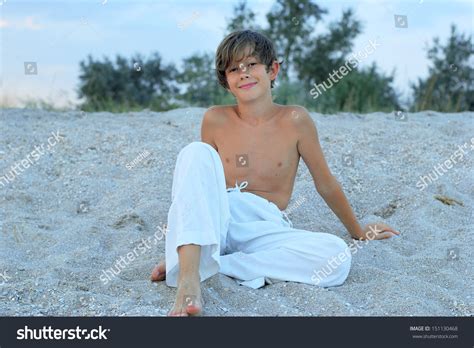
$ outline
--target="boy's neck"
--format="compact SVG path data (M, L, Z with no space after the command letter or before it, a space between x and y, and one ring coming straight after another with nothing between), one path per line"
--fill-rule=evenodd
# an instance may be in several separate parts
M273 101L270 93L269 95L247 103L237 101L236 111L239 118L241 118L243 121L255 126L268 121L276 114L276 106Z

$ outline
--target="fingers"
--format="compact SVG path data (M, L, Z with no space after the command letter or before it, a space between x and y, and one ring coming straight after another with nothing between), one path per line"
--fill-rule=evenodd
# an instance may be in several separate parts
M385 232L379 233L376 238L378 240L387 239L393 237L395 234L391 232L387 231Z
M365 227L371 228L369 227L372 226L374 231L373 231L375 235L374 239L377 240L387 239L392 237L395 236L399 236L400 232L394 229L386 224L381 222L377 222L377 223L370 224Z
M383 230L384 232L387 231L392 233L396 235L398 235L401 233L397 231L390 227L387 228Z
M381 228L382 230L382 232L389 231L387 232L391 232L396 235L400 235L400 232L394 229L386 224L382 223L378 223L376 224L377 228Z

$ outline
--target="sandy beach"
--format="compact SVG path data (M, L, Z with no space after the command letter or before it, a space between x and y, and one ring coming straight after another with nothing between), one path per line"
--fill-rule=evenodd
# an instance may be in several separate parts
M164 236L161 229L166 222L171 196L172 177L177 153L188 143L199 140L203 108L188 108L159 113L147 111L126 113L49 112L39 110L3 109L0 118L0 243L0 316L163 316L173 305L175 289L148 280L153 266L164 257ZM238 285L234 279L219 274L202 283L205 306L204 315L215 316L472 316L473 311L474 179L474 112L446 114L429 112L399 115L390 113L320 115L312 112L326 158L333 173L341 184L361 224L383 221L400 231L402 236L363 244L352 256L352 269L344 286L326 289L304 284L281 282L256 290ZM344 239L348 244L353 242L348 233L316 191L305 164L301 160L294 191L287 211L295 227L314 231L332 233ZM117 276L106 278L107 270L123 258L125 266Z

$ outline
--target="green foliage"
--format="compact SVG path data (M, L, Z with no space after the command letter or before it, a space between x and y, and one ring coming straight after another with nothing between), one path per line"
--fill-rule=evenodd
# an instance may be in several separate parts
M285 81L280 83L273 94L275 102L286 105L301 105L312 111L322 113L351 112L355 111L363 113L369 112L382 111L390 112L401 108L398 102L398 97L390 86L393 81L393 75L386 76L378 71L375 64L367 68L354 71L338 81L336 85L322 93L315 98L310 94L310 88L304 81Z
M332 113L340 111L349 112L355 111L363 113L379 111L384 111L389 112L400 109L397 94L391 86L393 82L393 75L386 76L382 73L377 71L377 67L375 63L371 66L366 68L353 71L337 82L337 85L323 93L315 99L312 99L308 107L322 113Z
M433 110L449 112L456 112L466 110L474 111L474 70L470 61L473 54L472 37L457 33L455 25L451 25L451 34L444 46L439 42L439 38L433 39L433 44L427 51L427 55L432 64L429 69L429 76L425 79L418 79L417 83L410 85L413 91L414 99L412 108L416 111L429 109Z
M21 102L22 106L23 104L23 108L30 109L34 109L50 111L55 111L60 112L67 111L72 109L72 106L68 105L70 106L59 107L52 101L39 98L39 99L31 99L26 98L28 99L22 99Z
M308 92L309 92L307 85L300 81L284 81L279 82L275 89L272 93L273 99L275 103L286 105L299 105L307 107L311 103Z
M228 22L226 35L234 31L248 29L259 31L262 29L255 23L255 12L248 8L247 4L245 0L241 0L234 8L234 14L233 18L229 19Z
M303 105L310 110L327 113L342 111L355 112L390 111L400 109L399 97L393 86L394 71L390 76L380 72L376 64L364 68L356 67L314 99L310 92L314 85L329 81L330 74L346 63L353 48L354 39L362 32L362 26L351 9L344 10L340 19L328 24L326 32L316 33L314 29L322 20L327 11L310 0L277 0L266 16L268 26L262 29L255 23L256 13L242 0L234 8L234 15L228 22L226 35L232 31L242 29L259 30L270 38L275 44L279 57L284 63L276 82L276 88L272 91L275 103ZM183 106L195 106L208 107L212 105L232 104L236 102L234 96L218 84L214 64L214 53L194 53L183 60L180 71L173 64L165 65L157 52L148 59L136 55L129 60L118 55L113 63L107 57L100 61L88 57L87 61L80 63L80 81L79 96L85 100L82 108L87 111L104 110L120 112L147 108L158 111ZM412 109L416 110L429 109L445 111L474 110L473 68L468 64L473 52L471 38L458 34L453 25L448 43L443 47L436 38L432 47L428 51L428 56L432 63L427 79L419 79L417 84L412 84L414 99Z
M313 31L316 25L327 11L321 8L309 0L277 0L275 4L267 15L268 27L262 32L271 39L276 47L277 53L283 60L285 65L280 74L279 79L284 80L288 80L289 73L295 59L300 59L305 42Z
M209 53L195 54L183 60L183 70L177 75L177 81L182 84L186 90L178 97L189 105L205 107L215 104L220 104L233 103L234 99L232 95L221 87L218 83L214 67L214 56Z
M346 111L367 112L379 110L391 111L399 107L398 97L393 87L393 75L387 76L379 72L375 64L371 67L363 69L354 69L330 88L315 99L308 94L314 83L319 84L328 79L333 70L337 70L346 63L353 46L353 40L362 32L362 25L354 16L353 10L349 9L344 11L340 20L329 24L328 32L317 35L312 35L314 26L321 20L326 11L309 1L279 0L267 17L270 26L266 33L278 43L280 52L284 52L287 64L283 72L293 69L297 72L297 79L292 79L285 75L276 91L277 97L274 101L285 104L296 104L305 105L308 109L320 112L329 113L340 111Z
M345 64L348 56L352 49L353 41L361 31L361 23L354 18L354 14L350 9L343 12L341 20L330 24L328 33L322 34L315 37L306 37L303 45L306 49L294 59L299 78L311 85L316 82L319 83L327 79L332 71Z
M80 76L79 98L85 98L83 109L89 111L107 110L112 111L135 110L146 107L155 110L166 110L176 105L172 101L178 91L175 81L177 74L176 68L172 65L165 66L162 62L159 54L155 53L148 60L144 60L140 55L133 56L129 61L125 58L118 55L114 63L107 58L102 61L95 61L90 55L87 62L80 62Z

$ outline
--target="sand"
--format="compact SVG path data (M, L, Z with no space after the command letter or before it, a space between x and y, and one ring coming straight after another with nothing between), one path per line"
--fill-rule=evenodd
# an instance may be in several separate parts
M2 111L0 122L0 177L10 172L12 166L30 158L13 179L0 185L0 316L67 316L158 316L165 315L174 301L175 289L148 280L154 264L164 257L164 240L159 228L165 224L171 197L172 175L177 154L184 145L200 139L200 124L204 108L188 108L159 113L147 111L119 114L7 109ZM202 283L206 307L203 315L224 316L468 316L473 314L473 202L474 194L471 139L474 135L474 113L445 114L433 112L406 114L403 121L398 115L385 113L324 115L312 113L326 158L333 173L341 184L361 224L383 221L401 231L400 237L364 244L353 256L353 265L346 283L339 287L326 289L304 284L281 282L256 290L238 285L232 278L219 274ZM295 227L334 234L351 243L350 235L317 193L302 160L288 211ZM118 275L104 283L102 272L134 250L135 256ZM46 144L55 131L57 143L41 155L31 159L36 145ZM429 174L435 179L420 191L420 176ZM435 178L434 166L442 164L444 171ZM457 151L456 163L443 164ZM143 249L143 239L153 242ZM465 145L465 153L457 148ZM449 198L439 200L436 195Z

